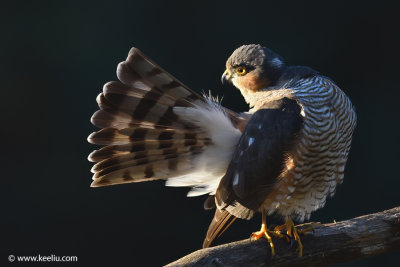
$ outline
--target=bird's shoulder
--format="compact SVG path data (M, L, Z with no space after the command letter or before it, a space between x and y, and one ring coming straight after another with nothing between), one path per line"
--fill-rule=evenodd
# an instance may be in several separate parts
M289 87L297 83L298 81L313 77L320 76L319 72L309 67L305 66L287 66L283 72L280 77L274 85L274 87L278 88L285 87Z

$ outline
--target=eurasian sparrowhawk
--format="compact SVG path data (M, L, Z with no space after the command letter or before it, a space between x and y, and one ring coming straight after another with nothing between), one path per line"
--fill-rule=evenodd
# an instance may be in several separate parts
M265 215L275 213L287 219L285 226L298 242L301 256L302 247L291 218L301 221L309 218L312 212L324 206L327 197L335 193L336 185L342 182L357 116L348 97L332 80L307 67L285 65L281 57L269 49L258 45L244 45L235 50L226 63L226 70L222 77L222 81L231 81L241 92L250 107L249 112L240 114L225 108L215 98L200 95L191 90L154 63L136 48L132 48L126 61L119 64L116 74L121 82L110 82L104 85L103 92L96 98L100 108L93 116L91 120L94 125L102 129L91 134L88 139L91 143L105 146L89 154L89 160L97 163L93 167L93 187L126 183L165 179L168 186L192 186L188 196L211 194L204 204L207 209L217 207L203 246L206 247L237 218L251 219L256 211L262 211L263 223L261 231L254 233L253 238L264 236L269 240L272 232L278 234L282 227L271 231L266 228Z

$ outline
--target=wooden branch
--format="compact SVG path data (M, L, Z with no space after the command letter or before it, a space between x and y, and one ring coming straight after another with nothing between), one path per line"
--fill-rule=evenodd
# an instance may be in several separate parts
M290 246L286 239L273 237L276 252L276 256L272 257L269 246L266 240L262 239L256 241L244 240L209 248L196 251L174 262L167 265L168 267L185 266L306 266L320 266L349 261L376 255L395 250L400 250L400 207L339 222L326 224L314 223L303 224L297 228L302 229L312 226L314 231L301 237L304 248L303 257L298 257L296 250L296 245Z

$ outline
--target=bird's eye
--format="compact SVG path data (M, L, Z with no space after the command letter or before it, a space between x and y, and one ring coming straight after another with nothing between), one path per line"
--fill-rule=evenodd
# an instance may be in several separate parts
M242 76L246 74L247 73L247 69L244 67L241 66L236 68L236 73Z

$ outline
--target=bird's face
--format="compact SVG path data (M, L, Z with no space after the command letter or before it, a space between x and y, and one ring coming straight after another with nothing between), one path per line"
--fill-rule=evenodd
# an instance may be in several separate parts
M262 71L262 66L254 66L242 63L237 65L227 65L222 77L222 82L228 81L232 82L234 86L242 91L258 91L263 88L267 87L269 83L267 79L262 75L263 69Z
M253 92L266 88L274 83L277 79L284 65L279 56L270 50L259 45L244 45L235 50L226 62L226 69L221 78L222 82L228 81L232 82L234 86L241 90L242 93Z

